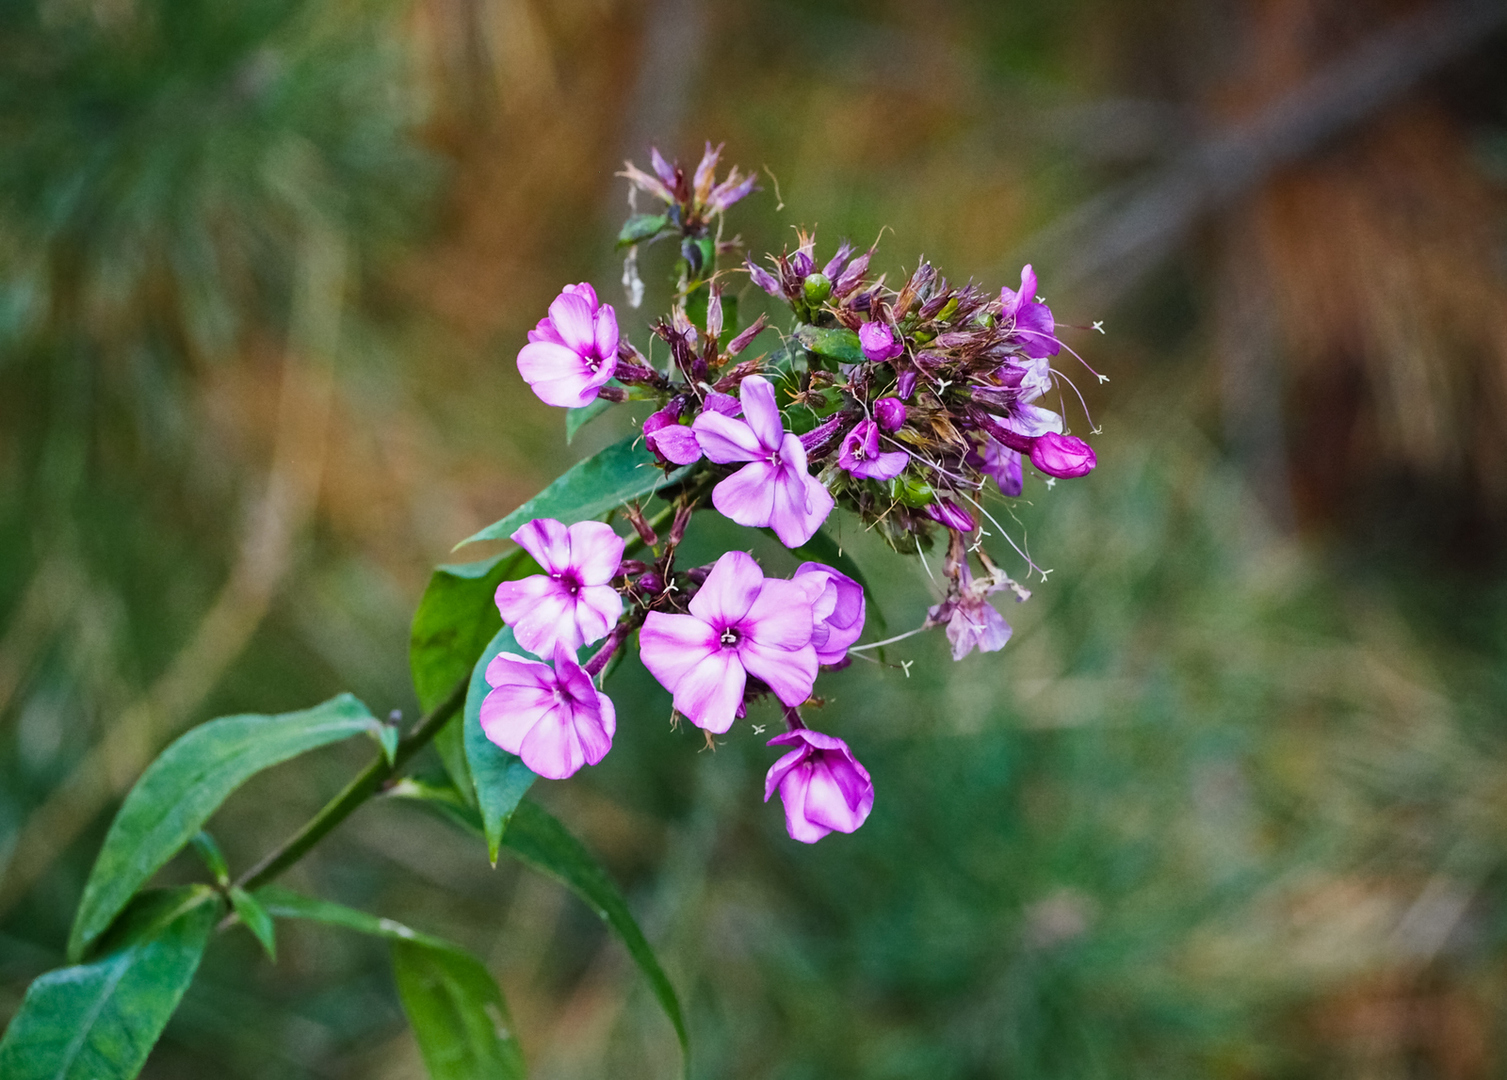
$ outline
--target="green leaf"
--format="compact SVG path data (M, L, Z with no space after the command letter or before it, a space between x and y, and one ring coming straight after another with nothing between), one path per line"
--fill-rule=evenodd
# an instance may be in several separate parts
M647 240L670 227L668 215L664 214L654 215L638 214L630 217L623 225L617 238L616 244L620 248Z
M432 948L410 942L395 942L391 948L395 979L404 1010L413 1029L431 1080L507 1080L525 1077L526 1071L505 1001L494 979L482 964L472 956L456 950Z
M567 445L572 443L577 432L584 426L611 407L615 403L603 397L598 397L584 407L566 409L566 433Z
M887 631L887 624L874 592L862 570L823 529L819 529L805 545L792 550L791 554L804 561L811 561L823 563L843 573L859 584L867 598L866 615L873 618L881 631ZM773 535L772 530L765 529L766 533Z
M503 555L472 563L440 566L434 571L413 619L410 643L410 664L415 690L422 709L429 711L445 698L459 681L470 677L478 657L503 624L493 599L498 584L540 572L537 563L520 548ZM458 716L444 726L435 738L436 748L457 789L470 797L474 789L465 756L462 717Z
M298 918L378 937L393 943L393 956L399 991L431 1076L439 1080L490 1080L524 1075L521 1056L502 994L482 964L450 942L411 929L403 924L331 902L306 897L280 886L268 885L254 894L268 912L279 918Z
M526 800L519 805L502 837L502 845L524 862L570 888L616 933L650 984L658 1002L673 1024L689 1069L688 1037L677 995L613 880L591 853L559 821L532 801ZM413 799L431 807L451 821L479 834L483 828L477 811L466 805L455 791L413 781L398 784L391 792L392 796Z
M219 887L228 885L230 880L228 865L218 844L208 832L202 830L192 838L192 845L210 871Z
M81 958L143 884L199 831L207 820L236 788L256 773L312 749L381 727L363 703L347 693L311 709L279 715L239 715L216 719L194 728L173 743L152 763L127 796L113 822L87 882L70 937L68 955L73 961Z
M502 651L530 658L537 659L517 645L510 628L502 627L486 647L474 667L462 717L465 750L491 862L495 866L502 837L517 806L535 779L535 775L518 757L503 750L488 740L480 725L481 704L491 688L485 677L487 665Z
M113 947L94 962L50 972L34 980L0 1044L0 1076L8 1080L130 1080L137 1075L193 978L220 910L212 890L199 886L143 893L131 903L110 943Z
M807 325L798 328L795 335L806 348L816 354L843 363L861 363L865 360L858 335L854 332L845 328L820 328Z
M400 738L400 733L396 724L390 722L381 724L371 732L389 766L393 766L396 761L396 754Z
M229 899L234 910L242 922L263 947L269 959L275 962L276 958L275 933L274 923L270 915L254 896L239 886L233 886L228 891Z
M567 524L594 518L631 500L643 498L685 477L693 466L680 468L666 476L655 464L651 453L642 446L641 435L624 439L574 466L538 495L504 518L462 542L507 539L520 527L535 518L550 517Z

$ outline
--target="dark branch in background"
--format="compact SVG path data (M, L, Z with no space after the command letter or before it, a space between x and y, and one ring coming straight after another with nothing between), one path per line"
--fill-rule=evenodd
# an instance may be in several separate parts
M1026 249L1035 262L1052 265L1052 290L1084 293L1097 305L1110 305L1167 256L1203 217L1226 206L1253 190L1280 168L1308 158L1415 87L1440 68L1470 52L1507 23L1507 4L1500 0L1463 0L1434 6L1382 30L1248 120L1196 146L1150 178L1133 181L1085 203L1029 242Z

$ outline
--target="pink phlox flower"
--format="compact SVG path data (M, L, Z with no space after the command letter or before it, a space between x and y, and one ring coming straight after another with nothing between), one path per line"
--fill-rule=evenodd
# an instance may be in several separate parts
M1001 291L1002 321L1013 328L1012 337L1027 356L1038 358L1059 354L1061 347L1055 336L1055 322L1049 307L1035 298L1038 286L1037 278L1031 265L1027 263L1022 271L1021 285L1018 292L1005 287Z
M583 283L565 288L550 305L548 318L541 321L529 335L529 343L518 353L517 362L520 373L541 400L558 407L583 407L596 398L599 390L613 375L616 369L619 332L613 307L599 303L591 286Z
M610 750L616 724L615 710L610 698L598 691L569 648L561 645L554 650L554 666L508 653L499 653L488 665L485 675L491 688L480 707L480 724L488 740L518 757L536 774L551 779L566 779L585 765L597 765Z
M785 811L787 831L792 840L813 844L833 831L852 833L862 825L873 809L874 789L870 775L843 740L804 727L769 739L768 745L793 747L771 767L766 777L765 803L778 788Z
M784 545L793 549L806 543L830 514L835 500L822 484L808 472L806 452L798 436L785 431L771 382L759 376L749 376L742 381L740 395L745 418L740 421L711 410L703 411L692 424L702 451L715 463L749 462L742 469L718 483L711 496L715 509L736 523L753 527L770 527Z
M817 653L811 643L814 619L809 584L765 578L757 563L746 553L736 551L723 554L689 604L689 615L649 611L640 633L640 656L645 666L673 696L675 708L698 726L720 735L730 728L742 704L748 675L761 679L784 705L799 706L810 694L818 669Z
M841 444L838 463L840 467L858 477L880 480L892 479L904 471L909 461L909 454L902 450L879 452L879 426L874 420L862 420L844 438Z
M846 657L848 648L861 636L865 622L866 604L863 589L857 582L829 566L814 562L806 562L801 565L791 580L807 589L813 608L813 630L811 642L820 663L825 665L840 664Z
M522 648L539 655L550 655L558 645L573 650L606 636L622 615L623 601L610 583L621 564L625 543L605 522L585 521L567 527L555 519L534 519L511 536L545 570L543 574L501 583L496 590L496 606Z
M997 651L1003 648L1011 636L1011 628L997 609L987 601L987 596L1006 588L1011 588L1021 600L1030 595L1001 572L995 571L982 578L975 580L966 564L962 564L956 593L929 610L926 625L931 626L946 624L946 634L952 646L952 659L959 661L977 647L981 652Z
M858 333L862 350L866 359L872 362L890 361L904 352L904 340L897 339L888 325L880 322L868 322L860 326Z

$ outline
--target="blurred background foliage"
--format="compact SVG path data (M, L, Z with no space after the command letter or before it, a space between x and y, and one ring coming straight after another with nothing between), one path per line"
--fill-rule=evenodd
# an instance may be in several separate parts
M884 234L879 264L896 274L924 253L954 277L1011 283L1029 258L1069 337L1113 381L1083 388L1104 431L1095 475L1028 493L1014 525L1053 573L1020 608L1007 651L953 665L933 635L832 679L820 725L848 739L874 774L879 801L860 833L800 847L758 795L771 752L744 726L713 754L667 724L669 698L633 663L614 676L621 735L606 763L541 795L611 863L689 1004L698 1077L1497 1077L1507 1068L1507 452L1507 15L1492 4L1332 0L939 0L928 5L770 0L5 0L0 5L0 1023L36 974L57 964L83 877L117 800L155 753L185 727L219 713L296 708L349 688L379 711L415 708L406 674L407 622L432 563L631 422L606 418L566 447L561 416L526 394L511 359L561 282L588 279L619 301L611 239L627 209L614 168L652 142L687 159L710 137L765 181L730 222L756 251L787 242L793 224L818 225L822 248ZM618 945L560 888L486 862L477 844L402 806L374 805L346 824L290 883L445 934L480 951L507 990L536 1076L666 1076L677 1067L673 1036ZM288 927L275 968L238 937L220 943L147 1068L149 1077L419 1077L421 1066L374 946ZM302 822L363 759L353 746L285 767L237 795L214 827L238 867ZM880 586L892 630L916 624L933 597L926 573L847 526L842 539ZM745 535L699 519L688 542L709 556ZM667 298L668 253L648 251L648 314Z

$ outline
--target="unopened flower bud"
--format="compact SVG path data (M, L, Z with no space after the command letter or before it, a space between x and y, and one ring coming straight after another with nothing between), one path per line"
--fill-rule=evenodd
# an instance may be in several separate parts
M811 273L805 277L803 284L803 291L805 298L809 303L818 304L824 301L832 294L832 282L826 275L819 273Z
M886 397L878 400L873 404L874 416L881 429L888 432L893 432L897 430L904 424L907 414L906 406L898 399L894 397Z
M1093 470L1096 465L1096 455L1086 442L1076 437L1048 433L1036 438L1032 443L1029 454L1033 465L1040 471L1059 478L1073 478L1082 476Z
M658 572L652 570L642 574L638 579L638 586L645 594L657 594L663 592L665 586L663 579Z
M790 269L798 278L803 279L812 274L814 269L814 263L811 257L803 251L797 251L790 259Z
M965 533L973 531L976 526L974 518L952 500L944 498L925 507L924 512L934 520L950 529Z
M903 401L911 396L919 373L914 369L906 369L899 374L897 382L897 395Z
M912 509L924 508L934 500L936 494L930 484L913 476L902 475L889 480L888 489L891 498Z
M867 360L875 362L888 361L900 355L904 350L904 342L896 339L888 324L870 321L859 328L860 345Z

